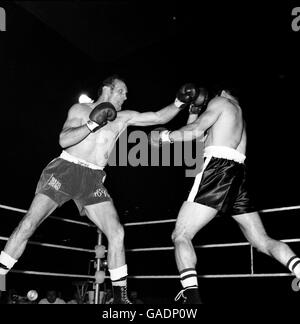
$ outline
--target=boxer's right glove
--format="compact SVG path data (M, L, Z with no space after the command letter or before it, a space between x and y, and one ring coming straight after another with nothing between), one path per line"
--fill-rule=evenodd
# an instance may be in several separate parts
M183 109L187 106L193 102L197 99L199 90L198 90L194 84L190 83L183 85L179 90L178 92L174 103L177 108Z
M106 125L108 120L109 121L113 121L116 117L117 116L117 112L114 106L109 102L103 102L96 106L91 112L89 116L89 119L86 124L88 128L89 128L91 132L95 132L100 128Z

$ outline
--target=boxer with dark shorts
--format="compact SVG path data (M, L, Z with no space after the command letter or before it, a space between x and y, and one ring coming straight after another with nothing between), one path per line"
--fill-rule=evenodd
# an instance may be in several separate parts
M103 184L106 177L106 173L101 167L74 157L65 151L63 151L59 158L55 159L49 163L42 173L36 189L36 194L40 193L46 195L54 201L60 206L69 200L73 199L77 206L81 215L84 215L84 206L87 206L112 200Z
M63 149L63 153L46 167L41 176L37 187L35 196L27 213L12 234L0 256L0 276L6 275L22 254L29 239L42 221L48 217L56 208L71 199L75 201L81 213L86 215L106 237L108 242L107 255L108 269L112 283L114 304L131 304L127 296L127 266L125 258L124 237L124 229L120 222L116 209L111 198L103 184L105 176L103 169L108 163L109 157L120 134L129 126L148 126L167 123L196 98L196 89L191 83L180 87L174 102L158 111L141 113L131 110L121 111L123 103L127 98L127 86L122 79L115 75L105 79L99 89L97 102L82 104L75 104L69 109L67 118L59 137L59 144Z
M208 206L217 210L219 214L228 215L237 215L254 212L256 209L249 198L247 171L244 162L246 156L231 148L225 147L210 146L205 148L204 153L204 165L201 173L196 176L194 184L187 201L196 203Z
M197 257L192 242L193 237L208 223L217 215L230 215L239 225L250 244L261 252L273 257L285 266L300 279L300 260L286 243L273 239L267 235L258 213L252 203L247 186L247 171L244 163L247 142L246 127L239 101L232 91L226 89L209 101L207 107L200 107L205 98L202 94L201 100L196 99L199 109L194 105L191 110L187 125L178 130L170 132L166 129L151 139L153 146L163 142L188 141L204 138L204 163L201 171L195 178L194 184L187 199L183 204L179 212L172 238L175 248L175 257L183 290L176 296L175 301L183 297L184 303L195 304L202 303L199 292L196 267Z

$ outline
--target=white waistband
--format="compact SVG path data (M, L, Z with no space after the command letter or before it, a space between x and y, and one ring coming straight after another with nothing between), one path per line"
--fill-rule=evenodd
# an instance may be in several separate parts
M224 146L209 146L204 148L204 157L214 157L226 159L230 160L234 160L236 162L240 163L244 163L245 158L246 159L245 155L232 148Z
M91 163L81 159L73 156L66 152L67 151L62 151L60 158L61 158L70 162L86 167L97 170L103 170L104 168Z

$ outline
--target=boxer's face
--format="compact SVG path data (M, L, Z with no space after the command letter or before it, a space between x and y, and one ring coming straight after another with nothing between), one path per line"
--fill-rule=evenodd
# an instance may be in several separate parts
M113 88L111 88L109 97L109 101L114 105L117 111L120 111L124 102L127 98L127 88L124 82L120 81L121 80L116 80Z

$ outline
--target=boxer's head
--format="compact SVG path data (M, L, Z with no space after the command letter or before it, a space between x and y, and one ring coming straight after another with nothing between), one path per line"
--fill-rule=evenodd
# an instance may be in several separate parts
M238 92L234 91L231 89L229 89L225 88L219 91L219 96L239 102L239 96L240 96Z
M224 97L229 99L233 99L237 101L239 101L241 96L241 89L234 81L230 80L224 80L226 81L222 81L215 85L215 91L216 96L219 96Z
M127 87L124 80L120 77L117 75L112 75L104 80L98 91L98 95L100 99L101 96L102 101L104 101L112 103L115 107L117 111L120 111L122 107L123 103L127 98Z

